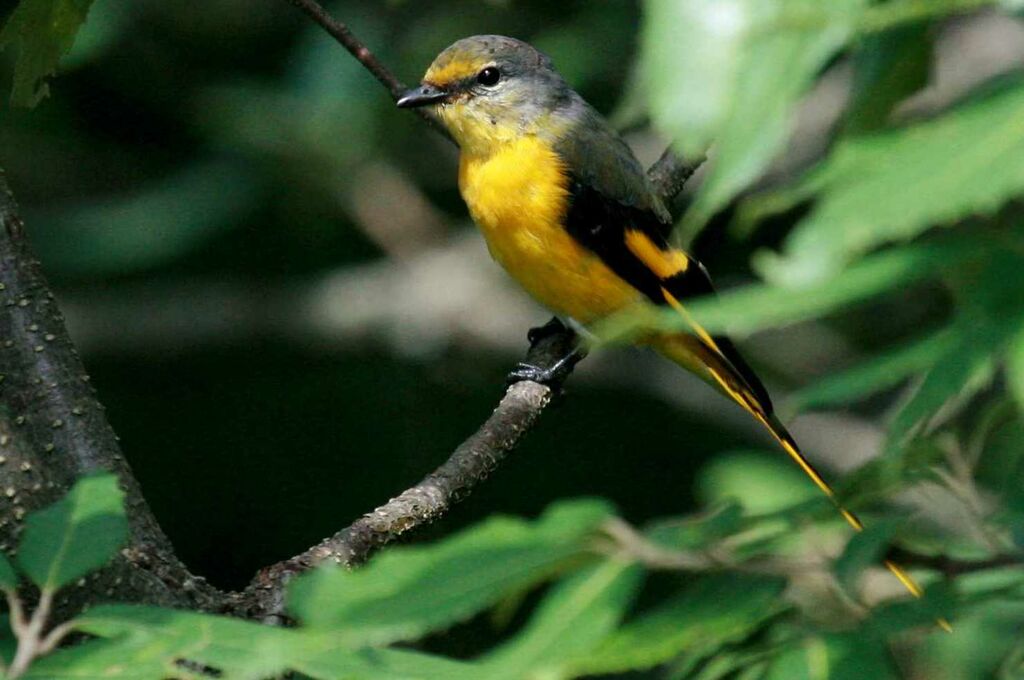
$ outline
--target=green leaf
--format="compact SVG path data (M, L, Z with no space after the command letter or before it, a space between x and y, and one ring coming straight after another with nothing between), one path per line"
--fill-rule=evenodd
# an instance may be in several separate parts
M808 638L799 645L794 645L774 659L763 676L764 680L831 680L828 647L824 640L820 638Z
M129 23L133 15L131 3L116 0L108 1L91 10L87 19L75 37L74 44L71 50L60 59L60 67L65 72L78 69L90 63L94 63L114 49L120 39L130 28Z
M855 634L840 634L821 637L808 637L777 656L771 664L767 673L763 676L764 680L863 680L867 678L874 680L897 680L901 677L894 665L886 644L869 635Z
M875 4L865 13L860 25L861 31L867 33L887 30L894 27L968 12L996 4L999 0L893 0Z
M60 58L71 49L74 39L92 4L92 0L21 0L0 32L0 50L14 44L18 50L11 100L14 106L33 107L48 94L48 86L42 81L55 72Z
M629 622L614 633L576 667L583 674L601 674L645 670L668 662L681 656L696 660L716 654L724 646L745 639L786 606L780 598L786 583L781 579L730 574L703 577L688 585L682 593L667 602Z
M17 556L18 563L24 573L41 589L54 591L108 562L127 538L128 527L123 505L124 492L118 487L118 480L114 475L102 473L80 479L63 499L42 510L30 514L26 519L24 535Z
M716 457L701 469L697 482L697 493L704 503L735 501L751 514L771 513L819 497L820 493L802 471L789 461L780 456L748 451L734 451Z
M899 456L879 456L869 461L844 477L839 490L839 495L845 505L854 507L867 504L873 501L884 498L906 487L921 481L936 481L934 469L946 459L944 450L927 439L920 439L912 442L901 450Z
M825 162L822 195L811 214L796 227L785 242L785 254L772 265L776 278L790 283L824 281L855 258L884 243L911 239L933 226L947 224L974 215L992 213L1010 199L1024 192L1024 85L1016 81L985 97L977 98L936 119L896 130L844 140Z
M892 388L912 376L931 368L954 347L957 339L956 333L948 328L865 361L845 371L826 378L811 386L798 391L787 400L787 407L796 413L813 408L825 408L845 405L886 389Z
M855 71L852 101L846 116L846 133L857 134L885 127L893 108L911 94L917 91L927 83L932 63L931 27L923 23L898 28L865 38L854 56Z
M1024 605L1000 593L983 606L959 611L952 635L934 631L927 635L915 634L922 641L918 647L920 658L927 659L927 668L935 671L926 673L927 680L953 680L981 678L1004 680L1020 680L1024 666L1019 632L1024 622ZM959 581L972 578L976 575L965 575ZM930 633L925 628L922 633Z
M170 674L182 669L174 667L170 651L140 638L131 638L115 641L93 640L58 650L33 662L27 672L21 677L30 680L94 680L98 678L117 680L145 680L168 677L183 678L188 676Z
M969 451L976 455L975 478L980 485L997 494L1005 506L1012 510L1024 511L1024 421L1016 404L1005 402L997 402L980 418L981 422L972 435L972 442L978 442ZM1011 519L1009 523L1011 530L1015 529L1019 532L1022 527Z
M176 661L184 659L222 671L231 677L248 678L271 677L289 669L289 660L307 641L296 631L260 625L242 620L160 608L130 605L109 605L91 609L75 621L76 630L112 640L111 647L122 647L125 654L162 659L164 671L173 670ZM131 664L127 656L121 663Z
M2 552L0 552L0 590L7 591L15 591L19 584L19 578L7 556Z
M610 559L584 569L559 583L540 605L523 632L514 639L485 657L483 661L485 672L481 675L491 680L552 680L576 676L570 667L589 656L596 645L614 630L633 598L642 578L643 570L637 565L615 559Z
M742 506L735 502L725 502L717 508L697 517L668 520L654 525L644 532L647 538L651 541L672 549L694 550L708 547L741 530L745 525Z
M651 115L658 126L678 144L684 155L692 156L701 151L717 137L731 105L752 9L747 0L698 0L686 3L669 0L652 0L646 3L641 36L641 60L645 67Z
M296 671L320 680L470 680L480 677L480 670L471 665L413 652L374 649L352 650L340 646L333 635L316 631L271 627L231 618L135 605L98 606L74 621L76 630L106 639L89 642L60 651L35 663L28 677L49 678L143 678L180 677L184 671L183 661L214 670L222 678L236 680L276 677L288 671Z
M579 501L555 505L534 523L508 518L491 519L435 545L390 549L359 571L325 568L297 579L289 589L289 609L308 626L336 631L338 641L347 645L378 644L420 637L428 632L468 618L513 593L553 577L572 560L586 557L589 540L596 528L611 515L611 508L598 501Z
M746 655L723 652L707 660L696 669L684 661L667 676L668 680L762 680L766 669L766 664L750 660Z
M803 177L793 183L758 192L745 197L739 202L734 219L730 227L730 233L737 239L748 238L767 218L792 210L802 203L809 201L820 189L824 183L820 167L806 173Z
M10 613L5 612L0 615L0 660L8 666L11 662L16 654L17 646L18 642L11 628Z
M827 281L785 287L765 284L748 286L726 291L717 296L700 298L688 305L689 312L710 332L741 336L761 330L790 324L822 316L897 287L903 287L936 274L936 270L976 254L980 248L969 242L959 240L948 243L919 244L878 253L846 269ZM691 331L689 320L671 309L656 311L644 307L617 314L598 324L592 329L601 342L618 342L629 341L654 329L669 331Z
M835 0L825 3L813 0L653 0L647 3L642 42L652 117L657 126L671 137L685 153L693 154L715 141L716 146L709 173L694 204L684 220L684 228L691 236L705 221L762 172L785 142L794 105L829 58L849 39L865 4L864 0Z
M958 604L980 604L991 598L995 598L1005 601L1009 604L1012 599L1017 599L1016 606L1021 607L1020 598L1024 593L1024 566L1018 565L999 569L983 570L962 574L957 580L957 585ZM1024 607L1020 613L1024 615Z
M891 635L912 628L922 626L938 630L937 620L942 619L953 621L956 604L954 585L948 582L941 581L925 588L924 596L919 599L903 599L875 608L865 625L877 635ZM955 633L955 620L953 624Z
M322 651L308 651L293 660L291 666L295 671L319 680L478 680L483 676L478 664L451 660L441 657L407 650L367 649L352 651L329 647Z
M899 525L899 521L888 519L873 522L862 531L853 535L833 566L838 580L849 593L856 593L857 579L867 567L879 565Z
M692 238L710 218L763 172L785 143L790 131L790 118L796 103L813 82L816 75L838 49L846 43L852 33L853 21L864 4L863 0L834 0L824 3L813 0L786 0L779 22L782 28L767 25L760 33L753 27L754 37L743 51L733 100L717 136L709 169L697 197L685 216L681 227L684 237ZM807 20L801 16L809 13L822 15ZM788 31L789 21L800 29Z
M1007 353L1006 368L1006 376L1009 387L1021 410L1024 411L1024 327L1011 341Z
M937 421L938 415L949 416L950 412L940 413L940 409L955 401L962 404L986 385L992 373L992 354L995 349L996 338L978 333L974 333L958 339L958 343L938 358L933 369L926 374L924 380L892 418L888 430L888 445L890 449L902 446L914 435L928 431Z
M939 358L918 389L894 417L889 429L889 446L898 446L918 431L925 430L941 416L951 416L950 406L962 405L989 381L995 364L1006 347L1024 326L1024 300L1018 292L1024 288L1024 259L1009 242L1000 247L992 247L985 261L961 268L951 268L947 275L950 283L959 295L960 317L955 321L956 343Z

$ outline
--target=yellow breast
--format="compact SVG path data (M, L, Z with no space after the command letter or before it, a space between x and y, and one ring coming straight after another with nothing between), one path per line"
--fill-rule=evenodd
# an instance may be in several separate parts
M568 178L561 158L542 141L532 136L525 136L485 156L463 153L460 164L459 187L473 218L485 237L492 255L533 297L558 314L568 316L586 324L606 316L640 299L639 293L616 275L596 256L576 242L562 226L568 207Z

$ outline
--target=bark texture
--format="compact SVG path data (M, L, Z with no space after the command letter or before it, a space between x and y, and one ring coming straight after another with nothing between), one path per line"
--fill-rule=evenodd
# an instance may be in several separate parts
M62 315L35 256L31 252L23 223L4 173L0 169L0 491L0 546L8 553L16 547L26 513L61 498L78 478L93 472L110 471L117 475L125 492L131 540L114 565L98 573L65 595L64 608L76 608L81 602L115 596L129 600L206 609L212 605L217 592L187 571L153 516L124 457L66 329Z

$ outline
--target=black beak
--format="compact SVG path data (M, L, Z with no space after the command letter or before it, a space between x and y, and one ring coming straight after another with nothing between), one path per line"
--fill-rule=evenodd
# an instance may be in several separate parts
M448 98L449 93L435 86L428 84L422 84L421 86L410 89L403 93L395 104L400 108L410 108L419 107L440 102Z

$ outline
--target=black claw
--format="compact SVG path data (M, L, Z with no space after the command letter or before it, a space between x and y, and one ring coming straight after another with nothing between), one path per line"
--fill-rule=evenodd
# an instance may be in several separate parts
M577 363L584 358L585 352L578 347L549 367L545 368L524 362L520 362L517 366L507 377L507 384L512 384L523 381L531 381L554 388L562 382Z
M512 384L523 381L529 381L536 382L540 384L549 384L555 379L555 371L526 363L520 362L508 375L506 380L508 384Z

